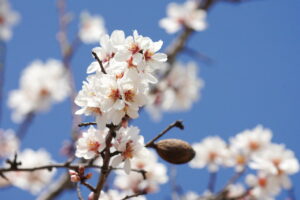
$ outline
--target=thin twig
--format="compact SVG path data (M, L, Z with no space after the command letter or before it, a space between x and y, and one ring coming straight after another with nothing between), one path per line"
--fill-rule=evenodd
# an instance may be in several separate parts
M86 182L81 182L81 184L85 186L93 192L97 191L96 190L93 186Z
M107 74L107 73L104 68L102 61L101 61L96 53L92 51L92 54L99 64L101 69L102 73Z
M176 127L182 130L184 129L184 125L183 125L182 121L176 120L178 121L176 121L168 126L168 127L155 137L144 146L147 147L153 147L155 141L161 137L165 134L170 130L175 127Z
M95 122L85 122L78 124L79 127L83 127L93 125L97 125L97 123Z
M130 195L125 196L122 200L131 199L129 198L137 197L141 195L144 195L148 193L144 191Z

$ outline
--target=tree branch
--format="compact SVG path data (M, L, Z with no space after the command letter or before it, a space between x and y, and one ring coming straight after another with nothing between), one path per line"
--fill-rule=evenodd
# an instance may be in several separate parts
M165 134L170 130L175 127L176 127L182 130L184 129L184 125L183 125L182 121L176 120L178 121L176 121L168 126L168 127L155 137L144 146L147 147L152 147L154 144L154 142Z

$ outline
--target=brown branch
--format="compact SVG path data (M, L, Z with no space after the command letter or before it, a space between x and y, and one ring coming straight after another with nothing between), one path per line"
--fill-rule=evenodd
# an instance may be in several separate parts
M184 129L184 125L183 125L182 121L176 120L178 121L176 121L168 126L167 128L160 133L146 144L145 147L153 147L155 141L161 137L165 134L170 130L175 127L176 127L182 130Z
M110 171L109 167L110 157L111 159L110 147L113 137L115 134L115 128L117 127L111 127L109 132L106 138L106 147L104 152L104 156L103 165L101 171L101 173L99 177L93 199L96 200L98 200L100 196L100 194L103 188L106 181L107 176L108 176Z
M79 127L83 127L93 125L97 125L97 123L95 122L85 122L78 124Z
M107 72L105 70L102 62L96 53L92 51L92 54L99 64L101 69L102 73L107 74Z
M143 191L141 192L136 193L134 194L125 196L123 199L120 200L124 200L129 199L134 197L138 197L138 196L147 194L147 192Z
M81 184L87 187L87 188L93 192L97 191L96 190L93 186L86 182L81 182Z

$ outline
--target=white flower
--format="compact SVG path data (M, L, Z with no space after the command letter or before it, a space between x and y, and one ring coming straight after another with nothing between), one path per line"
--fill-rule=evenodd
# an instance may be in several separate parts
M207 26L205 19L206 19L206 13L205 11L198 8L198 3L195 1L186 1L185 3L181 5L176 3L170 3L168 6L167 11L167 15L168 17L161 19L159 23L161 27L165 29L169 34L174 33L178 31L184 26L199 31L205 30Z
M227 191L228 192L226 197L229 199L233 199L234 198L239 197L244 194L246 190L245 189L243 185L238 183L239 184L232 184L228 185L226 189Z
M248 155L259 152L265 148L269 146L272 137L272 133L270 129L267 129L260 125L259 125L254 128L255 129L250 130L246 130L238 134L233 138L230 139L230 144L232 148L242 151L244 154Z
M246 183L252 188L250 192L249 193L250 197L254 197L254 199L259 200L271 200L275 199L273 197L280 193L280 187L279 183L275 177L273 176L269 176L263 173L260 173L256 176L252 174L247 175L246 179Z
M87 11L83 11L80 16L80 24L79 37L83 43L94 43L99 41L101 35L105 34L106 32L103 18L100 16L94 15L96 16L91 16Z
M202 168L206 166L208 167L209 171L214 172L218 170L220 166L224 164L224 158L226 158L227 151L226 144L221 138L217 137L209 137L204 139L201 143L197 143L193 144L193 149L195 150L196 154L195 158L188 164L193 168Z
M143 156L139 157L132 158L131 165L132 169L139 170L146 170L145 179L143 178L142 174L138 172L134 172L127 174L121 171L116 171L117 175L114 183L118 188L135 193L138 192L143 192L152 193L158 191L160 184L166 183L168 179L167 174L167 170L165 166L157 161L157 157L154 152L147 149L143 149Z
M0 0L0 40L6 41L12 38L12 33L11 28L18 23L20 17L18 13L12 10L11 9L8 0Z
M110 63L113 59L119 48L120 48L124 45L125 41L125 35L123 31L119 30L116 30L112 32L111 36L110 36L106 34L101 36L100 39L100 47L95 47L92 51L97 54L98 57L101 61L107 72L110 72ZM87 69L87 73L92 73L97 71L101 71L99 64L97 62L93 62Z
M118 152L120 152L120 154L119 154L112 159L112 166L115 167L124 162L124 169L127 174L129 174L132 167L131 166L131 160L136 157L138 157L142 155L141 150L145 149L144 144L144 140L143 136L139 135L140 130L136 127L132 126L125 128L120 128L117 132L116 138L114 140L113 145Z
M105 142L105 138L109 130L106 128L105 130L101 131L96 129L92 126L86 131L88 132L83 132L82 137L78 139L76 147L76 151L75 155L80 158L91 159L100 154L101 151L105 148L106 144Z
M61 62L53 59L49 59L46 63L42 63L41 61L37 60L31 63L23 72L20 81L20 89L12 91L9 96L8 104L14 111L12 116L14 121L18 122L22 121L25 116L31 112L35 112L44 111L50 108L51 104L55 102L60 102L64 100L70 93L69 79L69 75L63 66Z
M294 154L291 150L285 148L284 145L275 144L271 144L268 148L258 154L257 153L254 157L253 155L253 161L249 164L250 168L261 171L267 174L273 175L278 178L278 180L285 189L287 189L291 187L291 182L288 176L296 173L299 172L299 163Z
M4 130L0 129L0 159L2 158L6 158L11 156L17 152L19 148L19 140L15 134L13 130Z
M154 118L158 119L161 111L183 111L191 109L193 103L198 100L200 96L199 91L201 89L204 87L204 81L197 76L197 67L195 63L191 62L184 66L180 63L175 63L169 75L162 81L158 84L157 89L152 96L153 104L148 106L147 109L152 113Z
M46 185L50 183L51 180L55 173L55 168L50 171L47 169L43 170L38 170L31 172L20 171L14 172L9 172L7 175L8 179L10 180L13 185L29 191L33 194L36 194L40 192ZM34 151L30 149L25 149L24 151L19 154L18 155L18 160L22 162L21 168L25 168L38 167L38 166L47 165L51 163L52 161L50 156L49 153L42 149L37 150L39 151Z
M182 200L197 200L201 199L200 195L199 195L196 193L192 191L190 191L188 192L181 197Z

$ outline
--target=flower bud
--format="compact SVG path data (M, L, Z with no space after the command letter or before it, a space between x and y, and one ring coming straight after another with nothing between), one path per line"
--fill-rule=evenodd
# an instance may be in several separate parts
M182 140L176 139L167 139L157 142L154 146L154 147L161 158L162 158L166 161L175 164L183 164L188 162L194 158L195 154L195 152L191 146L186 142Z

